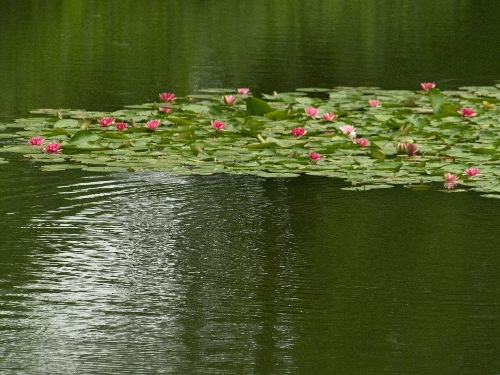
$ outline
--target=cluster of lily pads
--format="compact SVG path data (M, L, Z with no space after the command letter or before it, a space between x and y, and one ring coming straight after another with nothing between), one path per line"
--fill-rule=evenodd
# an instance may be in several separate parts
M500 197L500 156L499 147L500 111L497 106L500 101L500 85L481 87L464 87L454 91L441 91L432 83L423 83L414 91L342 87L332 89L310 88L298 89L294 92L263 94L261 99L252 96L248 89L205 89L183 98L167 92L159 94L159 102L127 106L114 112L94 112L78 110L44 109L32 111L33 117L21 119L6 125L2 138L8 138L1 152L17 152L34 161L42 162L41 168L46 171L76 168L93 171L162 171L185 174L210 174L217 173L250 174L266 177L294 177L304 174L341 178L352 183L351 190L365 190L403 185L416 189L427 189L431 183L439 183L445 191L475 190L489 197Z

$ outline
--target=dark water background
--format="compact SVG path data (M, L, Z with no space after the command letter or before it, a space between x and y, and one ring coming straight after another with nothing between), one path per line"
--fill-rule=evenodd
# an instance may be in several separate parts
M436 186L422 193L400 188L360 193L339 190L345 183L333 179L309 177L269 180L248 176L176 176L158 173L93 174L81 171L43 172L25 160L0 165L0 373L23 374L500 374L500 202L471 193L445 194ZM387 0L235 1L104 1L62 0L56 1L0 0L0 121L6 121L39 107L103 110L155 100L159 92L170 91L182 96L206 87L249 87L255 92L290 91L298 87L375 86L390 89L418 89L420 81L435 81L441 89L451 89L464 85L491 85L499 78L500 44L500 2L459 0L391 1Z

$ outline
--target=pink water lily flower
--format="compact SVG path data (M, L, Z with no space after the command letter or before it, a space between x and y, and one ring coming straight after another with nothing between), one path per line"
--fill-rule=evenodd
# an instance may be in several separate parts
M428 91L430 89L435 87L435 83L425 82L420 84L423 90Z
M323 115L322 118L325 121L335 121L338 117L338 115L336 115L332 112L328 112Z
M115 125L116 129L121 131L125 129L127 125L125 122L119 122L121 123L116 123Z
M174 102L175 98L175 94L166 92L162 92L164 93L160 93L159 96L164 102Z
M238 87L237 92L242 95L247 95L249 93L250 89L248 88L239 88Z
M152 131L155 131L158 126L160 125L160 120L156 119L152 120L151 120L146 123L146 128Z
M33 146L38 146L43 144L44 138L40 136L36 136L29 139L29 144Z
M321 155L313 151L309 153L310 162L311 164L315 164L321 159Z
M447 181L445 182L444 183L444 188L448 189L452 189L456 187L458 185L455 182L451 181Z
M471 117L476 116L476 115L475 111L471 108L461 108L459 112L461 116L466 117Z
M464 171L465 174L469 177L473 177L477 175L478 175L479 171L478 168L474 168L470 167L472 168L466 168Z
M318 109L314 107L306 107L305 110L306 115L312 117L312 118L316 117L318 113Z
M355 141L360 147L364 147L368 146L370 142L368 140L360 138L356 138Z
M232 105L234 103L235 99L236 98L232 95L226 95L222 97L223 101L225 105Z
M291 134L297 137L303 136L306 132L304 128L300 127L296 127L292 129L291 130Z
M378 100L372 100L374 99L368 101L369 106L373 107L377 107L381 104L380 103Z
M340 126L340 130L344 135L348 135L355 134L356 129L351 125L348 125L347 124Z
M115 119L111 117L103 117L98 120L98 122L101 126L102 127L107 127L115 122Z
M455 174L449 173L445 173L443 177L444 177L446 181L452 181L452 182L457 180L458 178Z
M172 112L171 108L167 107L162 107L157 110L167 113L168 114L170 114Z
M217 131L221 131L225 128L226 124L216 120L212 120L211 123L212 127Z
M49 142L45 147L45 153L48 154L56 154L58 153L61 146L58 142Z

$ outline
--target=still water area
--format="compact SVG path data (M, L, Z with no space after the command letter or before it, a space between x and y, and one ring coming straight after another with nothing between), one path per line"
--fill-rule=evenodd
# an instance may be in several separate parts
M473 192L446 194L436 185L423 192L402 187L362 192L341 190L349 185L341 180L308 176L286 179L271 179L235 175L189 176L160 173L93 173L77 170L42 172L37 164L1 153L10 163L0 165L0 374L500 374L500 200L483 198ZM392 89L418 89L420 82L434 81L442 88L493 84L498 76L500 3L467 1L262 1L243 2L151 1L147 7L135 1L19 1L1 1L0 24L0 122L8 122L36 107L106 110L155 100L159 92L170 91L185 95L206 87L250 87L254 93L293 90L298 87L375 86Z

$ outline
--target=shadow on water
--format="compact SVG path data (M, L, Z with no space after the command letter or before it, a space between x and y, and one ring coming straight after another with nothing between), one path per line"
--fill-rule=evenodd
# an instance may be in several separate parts
M449 195L435 191L415 192L401 188L360 193L339 190L345 184L333 179L309 177L269 180L253 177L219 175L198 177L165 175L160 173L93 175L72 171L46 173L0 166L8 173L15 173L27 190L2 207L6 232L2 247L2 360L0 369L28 368L30 373L106 373L118 368L123 373L363 373L367 371L390 373L486 373L496 366L498 348L499 237L494 233L498 222L498 203L470 193ZM16 209L31 211L30 218L16 219ZM5 196L13 188L3 183ZM492 219L486 223L481 218L485 215ZM419 204L425 195L426 205Z

